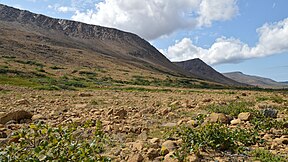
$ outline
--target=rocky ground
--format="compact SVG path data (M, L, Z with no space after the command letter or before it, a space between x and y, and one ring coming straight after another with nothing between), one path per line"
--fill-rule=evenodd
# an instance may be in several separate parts
M79 128L87 121L101 121L103 131L108 142L104 143L104 150L100 155L108 157L113 161L128 161L132 162L141 161L212 161L263 161L262 154L252 150L267 150L266 155L275 156L274 160L278 158L283 161L288 157L288 126L287 122L288 116L288 98L287 93L279 92L250 91L238 90L216 90L194 89L161 89L153 87L122 89L108 89L69 91L43 91L17 87L1 86L0 95L0 143L1 150L13 143L22 143L12 135L18 131L40 122L55 127L75 122ZM203 136L208 134L209 130L205 132L206 128L210 128L211 123L221 123L220 127L229 130L255 130L259 139L246 145L236 140L234 144L245 149L241 152L235 152L230 148L225 148L210 144L203 145L192 145L181 130L204 132ZM255 117L255 110L264 116L258 122ZM90 136L89 131L80 131L79 136L83 137ZM218 110L227 106L227 113ZM240 109L237 114L228 109ZM244 103L244 107L239 108L236 106ZM96 125L92 126L86 129L93 130ZM268 124L263 122L266 117ZM184 150L190 148L191 150Z

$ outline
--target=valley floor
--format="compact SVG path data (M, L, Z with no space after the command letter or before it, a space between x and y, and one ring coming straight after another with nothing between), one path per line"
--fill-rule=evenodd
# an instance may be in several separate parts
M96 154L100 157L107 157L113 161L214 161L251 161L256 160L265 161L285 161L288 152L287 145L288 139L287 122L288 98L287 93L276 92L230 90L186 89L161 89L153 87L137 87L118 89L108 89L69 91L56 91L34 90L27 88L8 86L3 85L0 92L1 130L1 152L0 159L11 154L15 155L10 160L17 157L22 158L17 147L36 147L28 142L24 145L21 140L31 141L30 136L18 137L10 135L21 130L38 129L42 131L43 127L39 126L38 122L55 129L61 125L66 126L73 123L72 139L74 131L78 134L76 140L88 140L95 135L92 134L96 129L104 134L98 144L102 149ZM21 116L21 112L17 110L24 110L33 114L32 119L22 119L13 117L13 113L10 121L3 123L3 116L10 112L15 112L14 116ZM40 141L47 138L45 133L36 137ZM7 151L10 145L16 146L14 151ZM86 121L95 122L89 126L85 125ZM33 153L35 159L39 154L34 149ZM273 113L265 114L266 109ZM101 122L101 131L97 128ZM45 154L45 147L40 147ZM276 112L276 117L272 115Z

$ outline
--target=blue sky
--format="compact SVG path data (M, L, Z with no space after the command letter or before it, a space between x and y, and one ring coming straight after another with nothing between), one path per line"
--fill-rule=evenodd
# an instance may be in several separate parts
M69 19L94 24L117 28L123 30L133 32L148 40L168 58L173 61L180 61L198 57L221 72L241 71L247 74L261 76L271 78L278 81L288 81L288 13L287 8L288 4L288 0L177 0L148 0L144 1L134 0L127 0L123 1L113 0L64 0L60 1L54 0L0 0L0 3L8 5L57 18Z

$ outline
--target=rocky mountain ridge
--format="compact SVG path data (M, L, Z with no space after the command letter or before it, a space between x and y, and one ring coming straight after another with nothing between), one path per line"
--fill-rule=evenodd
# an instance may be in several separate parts
M56 45L63 44L66 46L89 49L97 52L108 57L112 56L125 62L132 62L137 65L152 66L157 69L162 69L159 71L163 71L177 75L189 76L189 74L171 63L170 61L148 42L141 38L135 34L130 33L111 28L103 27L95 25L91 25L75 21L51 18L40 14L35 14L28 11L21 10L0 4L0 23L9 26L9 28L19 29L25 32L36 33L41 35L57 41Z

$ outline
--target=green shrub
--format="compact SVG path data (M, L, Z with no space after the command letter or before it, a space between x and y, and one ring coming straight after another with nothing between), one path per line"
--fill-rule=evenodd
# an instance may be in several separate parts
M285 160L285 158L278 155L275 155L268 151L269 150L259 149L255 149L257 150L253 150L251 153L251 154L254 158L254 160L258 160L262 162L287 162L287 160Z
M206 107L206 110L210 111L208 112L223 113L234 117L238 116L239 113L246 112L252 112L256 111L252 109L249 107L253 106L253 103L247 102L232 102L226 105L223 105L213 104Z
M279 96L271 96L269 97L263 96L259 97L258 98L257 96L256 101L260 102L258 101L265 101L269 100L275 103L279 103L280 104L284 102L286 102L286 100Z
M79 74L82 75L92 76L96 76L97 74L95 72L87 71L79 71Z
M251 121L251 123L252 123L255 130L267 131L271 129L271 128L282 129L285 131L285 129L288 129L284 127L285 122L288 122L284 120L285 121L278 121L277 119L266 117L264 115L261 111L257 111L253 116L254 116Z
M243 152L246 146L250 146L256 144L259 140L257 131L252 130L236 128L237 129L232 129L222 124L218 123L210 124L203 125L196 128L182 128L177 134L182 138L183 142L181 150L176 155L178 154L178 159L183 159L188 154L193 153L191 152L197 153L201 150L207 150L207 151L211 149L217 151L230 151L233 153L238 152Z
M36 68L36 71L46 73L46 71L42 68Z
M79 81L68 81L64 83L65 85L70 86L81 88L83 88L87 87L85 84Z
M32 65L40 67L44 67L44 65L35 61L30 60L26 61L20 60L16 60L14 61L22 64Z
M97 122L95 129L96 130L87 137L80 136L89 133L90 124L86 124L81 127L74 124L69 125L65 126L51 127L47 125L39 124L31 124L29 128L23 129L14 134L12 138L18 138L20 143L13 143L5 145L0 148L0 161L65 161L110 161L110 159L106 157L99 155L104 151L104 147L107 142L105 134L102 131L101 123Z

